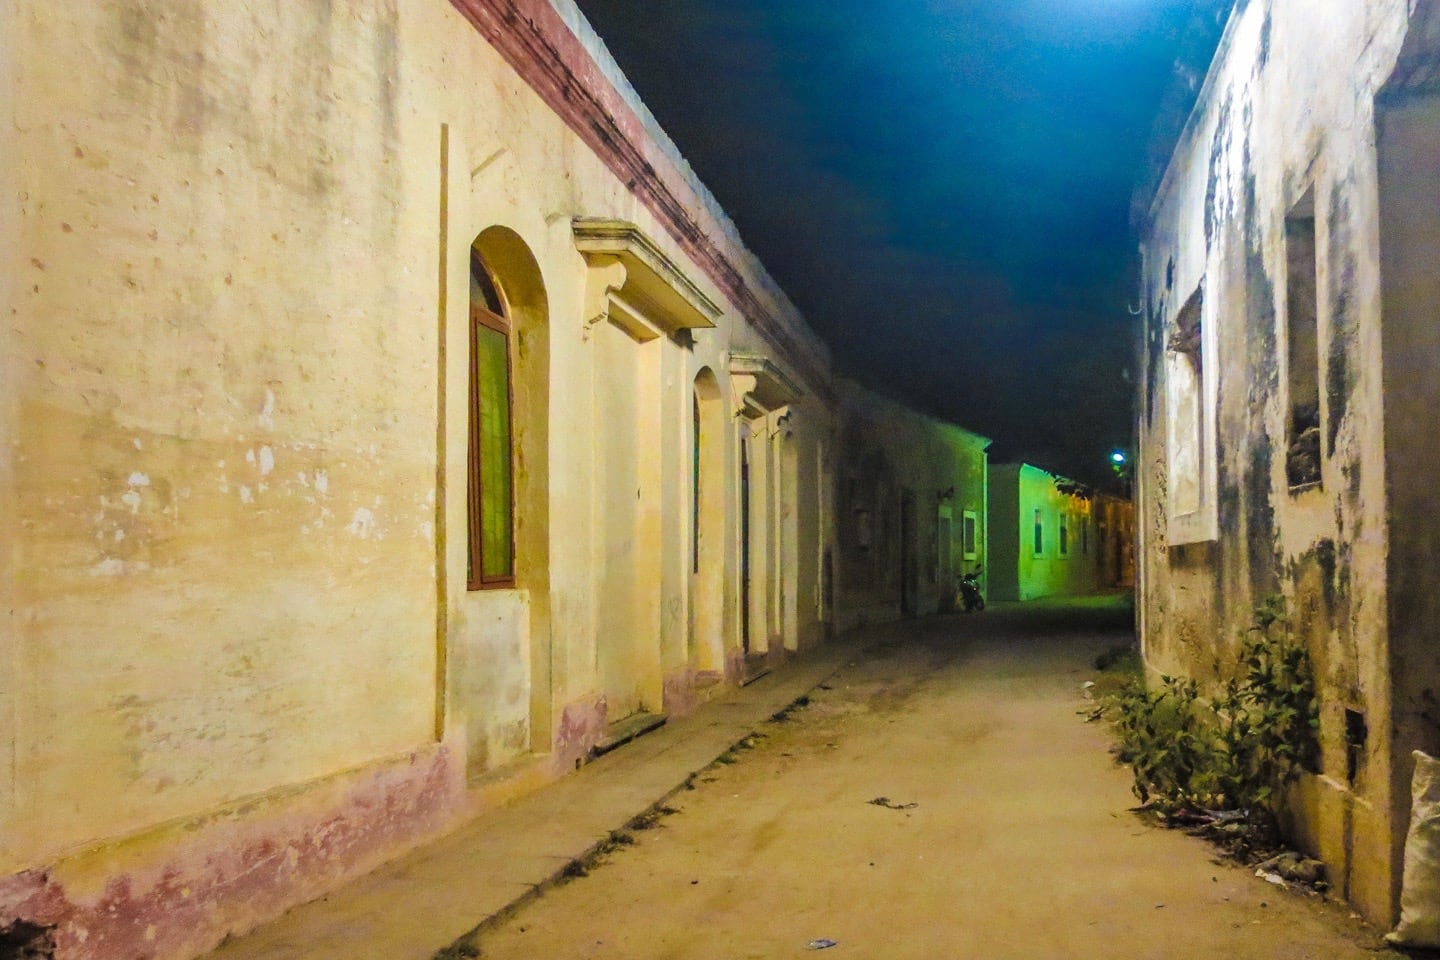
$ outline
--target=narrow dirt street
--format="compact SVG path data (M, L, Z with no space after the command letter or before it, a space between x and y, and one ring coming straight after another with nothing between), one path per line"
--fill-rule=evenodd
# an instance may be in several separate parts
M596 958L772 958L810 955L937 960L944 958L1186 958L1343 960L1387 954L1374 931L1361 926L1344 906L1278 888L1217 857L1202 841L1151 826L1132 811L1128 774L1107 756L1107 731L1079 715L1093 656L1124 638L1128 620L1114 603L1012 607L900 625L784 718L763 724L752 744L704 773L648 828L631 829L589 874L554 887L478 937L486 960Z

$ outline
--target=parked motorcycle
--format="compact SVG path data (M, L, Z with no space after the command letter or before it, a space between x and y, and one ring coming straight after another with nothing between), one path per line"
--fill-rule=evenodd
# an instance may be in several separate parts
M979 586L981 567L977 565L974 571L962 575L959 586L961 605L965 613L982 611L985 606L985 601Z

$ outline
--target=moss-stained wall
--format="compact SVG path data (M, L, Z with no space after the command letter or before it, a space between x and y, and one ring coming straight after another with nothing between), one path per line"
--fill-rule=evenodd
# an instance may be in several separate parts
M1387 488L1394 491L1393 451L1408 446L1389 409L1389 385L1382 382L1382 328L1419 329L1382 306L1380 254L1384 236L1376 169L1376 96L1391 75L1410 23L1410 4L1393 0L1368 3L1255 0L1238 5L1151 212L1143 246L1146 310L1139 433L1141 620L1146 659L1154 670L1213 679L1233 671L1236 646L1256 604L1276 594L1286 597L1294 629L1313 655L1321 688L1322 770L1304 780L1295 798L1296 835L1327 862L1338 889L1372 919L1388 924L1396 904L1409 768L1402 759L1414 737L1394 736L1391 621L1400 580L1387 572L1386 555L1396 526L1387 522ZM1167 358L1184 338L1177 317L1198 290L1202 296L1202 363L1208 383L1202 427L1214 440L1213 535L1199 538L1170 536L1189 522L1174 510L1167 432ZM1291 350L1289 325L1303 312L1304 286L1314 280L1317 370L1289 369L1306 350ZM1314 219L1314 278L1290 275L1313 268L1287 247L1287 221ZM1307 415L1317 422L1318 481L1295 466L1304 449L1294 425ZM1306 415L1296 407L1307 377L1319 386L1319 410ZM1430 528L1417 509L1404 522Z
M1395 77L1381 97L1377 119L1384 401L1385 409L1385 476L1390 520L1386 577L1390 598L1388 624L1392 691L1391 722L1394 729L1392 796L1395 823L1404 824L1412 766L1408 754L1413 748L1440 756L1440 644L1435 643L1440 604L1435 585L1440 563L1440 525L1433 450L1433 418L1440 405L1440 380L1435 369L1440 353L1440 326L1437 322L1440 281L1434 266L1440 249L1440 211L1435 202L1435 186L1440 176L1440 89L1429 83L1417 88L1403 81L1403 66L1435 62L1440 46L1413 25ZM1432 3L1419 11L1433 24L1440 15Z

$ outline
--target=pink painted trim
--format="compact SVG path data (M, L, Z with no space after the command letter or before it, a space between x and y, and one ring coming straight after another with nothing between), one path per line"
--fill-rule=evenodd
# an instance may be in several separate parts
M78 892L65 883L66 865L59 864L0 878L0 928L20 920L50 931L56 960L184 960L212 949L229 933L241 934L299 904L321 895L456 825L465 808L464 774L444 747L428 757L412 756L407 763L377 769L344 786L338 804L287 808L284 803L253 817L231 812L194 824L194 837L181 846L156 847L156 859L108 870L103 889Z
M640 146L653 147L642 121L613 87L583 45L546 0L450 0L454 6L589 147L663 225L683 251L716 283L752 326L781 347L791 360L804 368L812 384L825 388L829 380L794 335L775 319L717 243L707 235ZM656 162L670 169L672 164L656 152Z

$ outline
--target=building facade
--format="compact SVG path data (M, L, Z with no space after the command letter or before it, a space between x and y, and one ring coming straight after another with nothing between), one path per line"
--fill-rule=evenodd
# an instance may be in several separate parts
M841 630L860 624L954 610L961 574L982 566L986 559L988 448L992 441L957 426L920 415L846 381L836 381L840 399L836 444L840 454L834 475L835 550L826 560L827 570L833 566L837 625Z
M298 0L264 8L220 2L56 4L17 0L0 8L0 303L0 610L0 935L32 930L61 957L187 958L315 896L520 791L576 768L621 727L692 708L718 685L823 639L838 625L901 610L891 597L853 598L834 583L847 554L835 521L841 444L862 444L829 355L650 116L570 0ZM964 513L983 502L983 451L912 476L914 550L950 510L952 555ZM934 609L948 584L928 554L906 609ZM869 568L888 584L919 554L897 548ZM885 405L884 429L899 429L907 414Z
M1128 501L1094 491L1035 466L1022 464L997 464L990 468L991 562L986 576L991 600L1026 601L1044 597L1086 595L1126 586L1126 554L1132 552L1126 538L1134 523L1126 523L1131 510Z
M1433 1L1251 0L1238 3L1150 213L1143 244L1145 317L1139 458L1140 612L1145 657L1152 670L1213 680L1233 669L1234 652L1257 604L1283 596L1294 633L1311 653L1320 697L1321 760L1297 787L1292 803L1296 838L1328 864L1333 885L1372 920L1388 925L1397 908L1413 749L1440 752L1440 646L1435 645L1440 519L1430 472L1429 419L1440 405L1436 253L1440 224L1434 186L1440 173L1440 12Z

